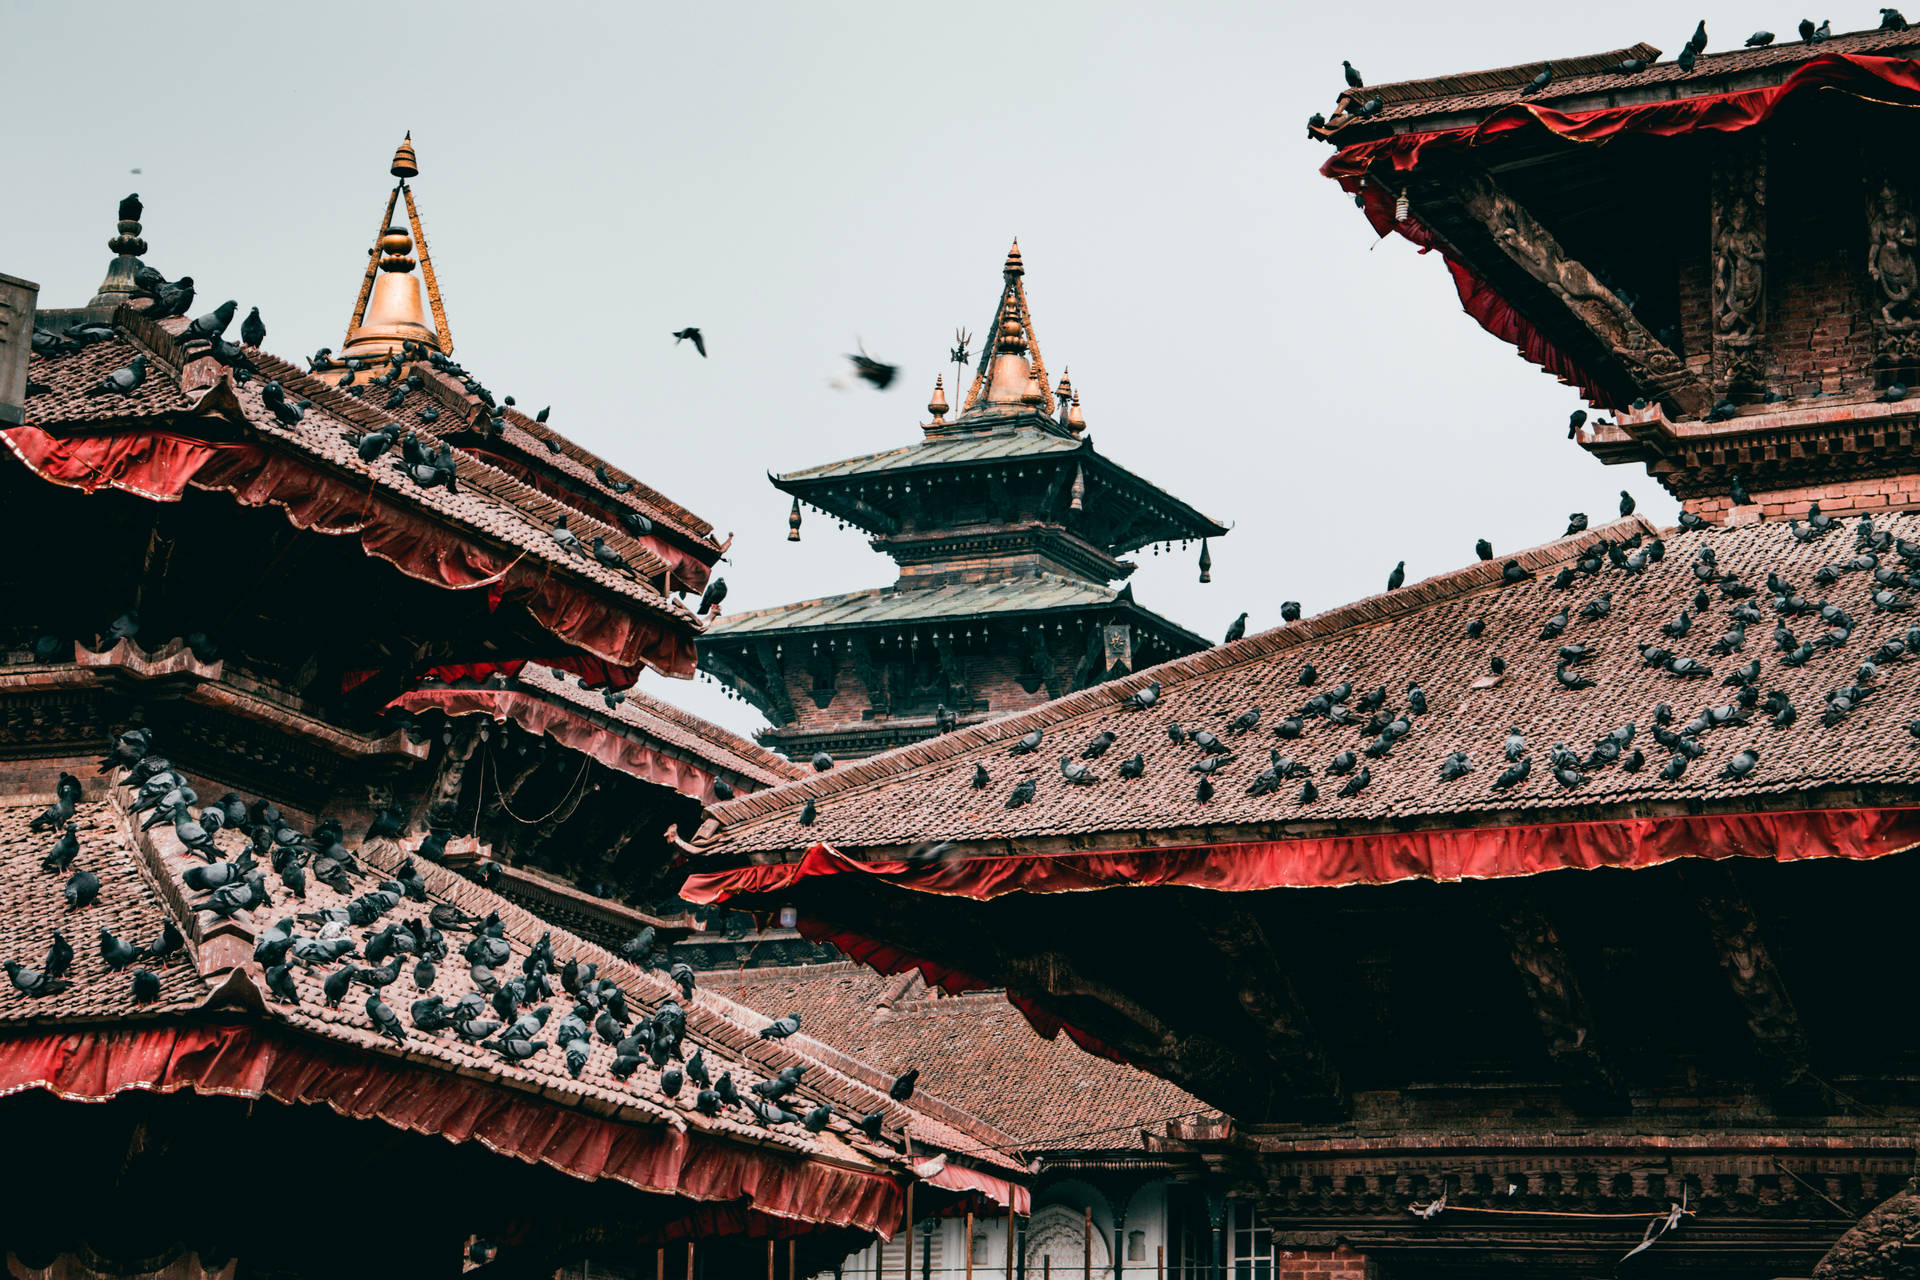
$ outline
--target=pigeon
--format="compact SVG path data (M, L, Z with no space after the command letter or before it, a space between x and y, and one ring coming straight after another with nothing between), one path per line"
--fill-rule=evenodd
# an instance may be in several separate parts
M1502 582L1511 585L1533 577L1532 573L1521 566L1517 560L1509 560L1502 567Z
M1688 757L1684 752L1675 751L1672 755L1667 764L1661 771L1660 776L1663 781L1677 781L1682 775L1687 767Z
M698 327L690 326L674 332L676 345L683 341L692 341L697 351L702 358L706 357L707 353L702 332ZM545 421L545 410L543 410L539 421Z
M905 1102L911 1098L915 1089L919 1073L917 1067L907 1070L895 1079L889 1089L889 1095L894 1101Z
M1597 621L1610 615L1612 608L1612 592L1606 592L1596 597L1581 609L1579 616L1585 621Z
M1117 776L1122 779L1135 779L1141 777L1144 772L1144 754L1137 753L1120 765L1117 771Z
M1475 545L1476 553L1480 561L1490 561L1493 555L1493 548L1491 542L1484 538L1480 538Z
M1520 90L1522 96L1529 96L1541 92L1551 83L1553 76L1553 69L1549 63Z
M6 961L4 967L14 988L29 997L37 998L57 994L70 988L73 983L51 977L42 970L28 968L14 961Z
M1150 682L1147 686L1136 691L1127 698L1124 704L1128 710L1145 710L1153 706L1158 700L1161 690L1158 680Z
M214 311L195 318L179 336L180 341L211 341L220 337L231 322L237 308L237 303L231 299L219 305Z
M721 577L713 577L701 595L696 612L697 616L704 616L717 610L728 594L728 589L725 579Z
M1563 536L1572 536L1588 529L1588 516L1583 512L1575 512L1570 515L1567 531Z
M1288 623L1298 621L1301 616L1301 606L1299 601L1282 601L1281 612L1283 622Z
M1389 576L1386 587L1389 592L1399 589L1405 581L1405 568L1404 561L1399 561Z
M1588 421L1588 413L1582 409L1576 409L1570 413L1568 421L1568 439L1575 439L1580 429Z
M758 1032L759 1037L766 1040L785 1039L796 1033L801 1025L801 1015L797 1012L791 1012L785 1016L772 1022Z
M65 883L63 894L71 910L83 909L92 905L100 893L101 883L96 873L83 869L74 873Z
M1563 662L1556 665L1556 678L1559 684L1566 689L1575 691L1595 687L1596 682L1575 671L1571 671L1567 663Z
M1495 655L1489 659L1489 668L1493 676L1498 677L1503 675L1507 664L1502 657Z
M976 762L971 778L970 783L973 789L984 789L990 784L990 774L984 765Z
M1349 87L1357 89L1364 87L1364 81L1361 75L1352 65L1350 61L1343 60L1343 66L1346 83Z
M138 967L132 975L131 984L131 997L135 1004L144 1004L156 1002L160 996L160 979L148 969Z
M1754 33L1748 37L1744 43L1746 47L1753 48L1765 47L1771 44L1775 38L1775 32L1761 30Z
M1195 794L1196 801L1200 803L1209 803L1215 793L1215 787L1210 777L1202 775L1197 784Z
M1243 638L1246 632L1246 625L1248 616L1247 612L1242 612L1230 625L1225 634L1224 643L1233 643Z
M817 772L824 772L830 770L834 767L834 759L830 754L821 750L813 755L810 762L813 769Z
M1569 624L1568 609L1562 608L1559 613L1550 618L1541 628L1539 639L1548 640L1558 637Z
M1310 686L1318 681L1318 674L1313 664L1309 663L1304 665L1297 679L1297 684L1302 687Z
M1899 10L1890 8L1881 8L1882 19L1879 30L1902 31L1907 30L1907 22Z
M147 363L146 356L137 354L129 364L106 375L83 394L90 396L110 394L130 396L141 386L146 377Z
M1517 785L1526 779L1531 770L1531 757L1525 757L1512 764L1497 777L1492 785L1496 789L1505 790Z
M62 932L56 928L53 932L53 939L41 968L48 977L58 979L66 976L70 969L74 958L74 950Z
M682 962L674 964L669 971L669 979L680 987L684 1000L691 1001L696 982L694 972L690 966Z
M1469 621L1466 628L1466 633L1469 638L1474 639L1480 638L1484 633L1485 625L1484 619L1476 618Z
M1031 753L1039 748L1043 738L1043 729L1035 728L1016 741L1009 751L1009 755L1022 755Z
M849 353L846 357L853 366L855 376L867 382L876 389L883 390L890 386L898 372L898 367L873 358L862 348L858 354Z
M1698 23L1694 32L1689 38L1686 47L1691 49L1695 54L1704 52L1708 42L1708 38L1704 18Z
M101 957L109 969L117 971L125 968L141 957L141 949L119 938L103 926L100 931L99 946Z
M242 323L240 334L243 343L256 349L260 348L265 339L267 331L259 312L259 308L254 306Z
M1357 772L1353 774L1339 790L1337 794L1341 798L1356 796L1371 782L1370 766L1362 766Z
M64 833L51 847L40 863L40 868L43 872L58 874L68 870L79 851L80 846L77 834L77 824L69 819L64 825Z
M811 826L817 817L817 806L814 798L810 796L806 801L798 818L800 825L805 826Z

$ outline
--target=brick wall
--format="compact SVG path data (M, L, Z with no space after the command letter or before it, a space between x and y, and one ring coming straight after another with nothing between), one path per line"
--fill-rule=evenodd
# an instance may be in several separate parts
M1790 395L1839 394L1870 388L1873 338L1868 316L1870 282L1865 265L1866 234L1864 208L1856 165L1842 165L1838 174L1829 149L1818 146L1775 146L1770 153L1766 271L1767 333L1776 388Z
M1367 1280L1371 1273L1366 1257L1347 1246L1342 1245L1327 1249L1283 1249L1276 1252L1275 1280Z
M1772 490L1751 490L1752 503L1735 509L1726 496L1689 499L1684 504L1685 509L1696 513L1712 523L1740 525L1765 520L1782 520L1805 517L1811 503L1818 500L1823 512L1841 519L1920 508L1920 473L1887 477L1833 482L1810 486Z

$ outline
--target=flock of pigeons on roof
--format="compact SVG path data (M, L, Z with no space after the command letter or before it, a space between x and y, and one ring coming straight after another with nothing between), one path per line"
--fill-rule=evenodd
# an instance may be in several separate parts
M1642 664L1679 683L1703 682L1717 674L1708 662L1672 651L1717 605L1728 608L1724 630L1707 648L1712 657L1730 658L1747 650L1749 627L1773 622L1772 648L1781 667L1795 668L1849 645L1857 624L1848 610L1824 598L1811 602L1795 584L1770 571L1761 587L1721 569L1712 545L1701 545L1689 567L1697 591L1654 638L1636 645ZM1268 765L1246 787L1249 796L1269 795L1298 780L1295 804L1309 806L1322 794L1315 776L1341 778L1338 797L1358 797L1373 781L1372 764L1388 758L1428 712L1427 693L1414 679L1396 706L1385 684L1362 692L1349 680L1311 694L1268 726L1284 745L1302 742L1314 720L1358 732L1358 749L1340 749L1318 769L1277 746L1269 748ZM1759 714L1777 731L1791 727L1800 716L1784 689L1762 690L1763 659L1756 657L1720 674L1729 702L1710 704L1681 724L1669 702L1652 708L1650 736L1667 758L1657 777L1675 782L1708 750L1706 739L1715 729L1749 724ZM1814 586L1830 589L1852 574L1868 579L1867 606L1876 614L1905 614L1914 604L1902 591L1920 591L1920 547L1862 517L1855 527L1852 557L1816 570ZM1169 722L1164 729L1173 746L1198 749L1185 771L1197 776L1192 800L1203 805L1216 796L1216 774L1236 759L1263 719L1263 708L1253 705L1215 730ZM1667 556L1665 539L1641 531L1624 538L1598 537L1550 581L1550 589L1567 592L1611 573L1634 578ZM1609 766L1636 774L1649 765L1633 720L1602 732L1584 754L1556 741L1548 755L1548 769L1561 788L1576 791ZM1564 603L1540 625L1539 642L1555 644L1554 681L1560 690L1575 691L1596 687L1586 670L1599 651L1566 635L1581 622L1596 623L1613 612L1613 590L1605 590L1580 603ZM1819 723L1832 730L1876 692L1879 667L1920 655L1920 626L1907 626L1889 636L1859 664L1848 683L1826 694ZM1058 758L1060 776L1070 788L1100 783L1095 766L1119 738L1103 730ZM1501 743L1506 765L1488 785L1506 792L1530 778L1534 761L1523 732L1513 727ZM1797 544L1819 543L1844 527L1815 504L1788 528ZM1759 765L1760 751L1748 747L1729 756L1718 777L1737 784ZM1479 769L1466 752L1453 751L1439 765L1439 782L1452 783ZM1124 712L1147 713L1161 700L1161 684L1156 679L1122 700ZM1009 811L1034 803L1040 794L1038 776L1028 775L1011 788L1003 803ZM1112 775L1123 784L1146 776L1151 765L1145 752L1137 752L1120 763ZM1010 745L1011 758L1038 753L1048 733L1035 726ZM987 763L974 761L965 785L985 792L994 781ZM1514 559L1503 564L1500 582L1507 587L1536 576ZM952 844L918 848L908 862L939 860ZM1321 683L1311 661L1297 675L1303 691ZM809 796L797 820L811 827L820 811ZM1496 653L1488 658L1488 676L1503 677L1508 662ZM1705 527L1702 517L1683 511L1679 525L1688 532ZM1486 621L1476 616L1465 625L1466 639L1482 637ZM1566 536L1587 531L1586 514L1572 514ZM1229 644L1244 634L1244 613L1227 633ZM1289 600L1282 610L1287 622L1299 619L1299 605ZM1389 576L1388 591L1401 587L1404 562ZM1810 621L1819 632L1803 639L1792 627ZM1739 505L1751 500L1736 477L1732 496ZM1492 559L1492 546L1482 538L1476 548L1481 561ZM1631 515L1635 500L1622 490L1620 514ZM833 767L823 752L813 760L817 771ZM1907 732L1920 741L1920 719Z
M516 955L498 911L479 918L446 902L432 902L411 855L388 877L376 877L345 844L341 823L324 817L310 833L295 829L277 806L229 792L196 812L197 794L170 761L154 752L151 729L121 732L100 764L100 773L121 771L116 784L134 794L128 808L147 829L168 823L183 849L201 859L180 876L187 890L204 895L190 909L224 919L278 905L261 862L278 877L282 894L304 903L312 877L348 902L284 916L258 935L253 959L261 966L270 999L290 1006L302 1003L295 970L328 970L321 987L325 1005L336 1010L356 987L367 989L364 1012L371 1029L403 1046L412 1035L435 1037L446 1031L511 1063L525 1063L553 1047L574 1079L582 1077L595 1036L612 1047L611 1074L624 1083L649 1062L668 1100L692 1086L694 1108L708 1117L743 1108L765 1126L796 1124L818 1134L835 1114L829 1102L802 1112L787 1109L807 1067L797 1063L740 1091L728 1070L712 1077L700 1048L685 1052L686 1011L670 998L648 1011L592 962L558 958L548 932L520 956L517 975L510 972ZM73 919L98 901L103 885L96 871L74 865L83 852L74 816L83 792L78 778L62 772L55 802L29 824L34 832L61 831L39 866L47 875L66 875L62 891ZM109 971L132 971L132 1000L147 1004L160 996L159 977L149 968L184 958L185 938L170 919L154 941L143 946L100 928L98 948ZM74 948L58 927L38 968L9 959L4 968L17 995L38 999L70 989ZM430 991L455 949L450 935L468 936L458 952L473 989L452 1002ZM619 947L622 958L640 967L663 967L651 925ZM409 1028L383 998L405 973L420 996L408 1007ZM370 824L366 839L395 840L404 833L404 814L388 808ZM758 1030L762 1040L785 1039L799 1031L801 1016L795 1011ZM697 979L688 964L673 963L667 975L690 1004ZM902 1103L913 1095L918 1073L914 1068L894 1079L889 1095ZM854 1126L877 1141L886 1116L876 1110ZM215 835L235 831L246 840L237 855L222 849ZM424 914L392 919L405 903L428 905ZM444 848L446 833L438 830L420 849ZM557 1006L561 1012L550 1039L542 1038Z
M1699 21L1674 61L1684 71L1691 71L1697 59L1708 47L1708 35L1704 19ZM1803 44L1816 45L1832 38L1831 20L1823 20L1818 24L1804 18L1798 23L1798 32ZM1345 111L1351 118L1366 119L1377 115L1386 107L1382 96L1376 92L1363 101L1349 105ZM1629 76L1645 71L1658 60L1657 54L1650 58L1629 57L1606 69L1611 74ZM1554 80L1554 70L1550 62L1520 90L1521 96L1532 96L1546 90ZM1880 30L1903 31L1907 29L1907 21L1897 8L1881 8ZM1365 80L1349 61L1343 60L1344 77L1350 92L1365 89ZM1776 38L1772 31L1759 30L1744 41L1748 49L1770 46ZM1325 115L1315 113L1308 121L1310 136L1318 137L1328 124Z

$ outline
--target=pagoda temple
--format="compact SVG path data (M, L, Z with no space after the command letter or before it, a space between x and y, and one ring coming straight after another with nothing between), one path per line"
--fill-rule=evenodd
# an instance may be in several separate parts
M0 652L0 1125L36 1163L0 1206L0 1250L9 1276L287 1280L354 1273L536 1280L565 1268L697 1280L750 1273L797 1280L935 1214L1028 1212L1027 1167L1001 1150L999 1131L960 1110L891 1095L890 1078L849 1054L818 1051L766 1014L660 970L680 923L646 911L678 851L665 835L723 786L745 795L796 774L789 761L629 689L642 667L689 677L702 623L678 596L700 583L722 549L698 517L509 404L458 363L409 186L418 164L408 143L341 357L322 350L304 368L269 353L257 313L228 338L237 310L147 266L137 197L123 201L107 281L85 306L43 310L29 281L0 275L0 526L10 541Z
M1631 513L1495 562L1479 562L945 736L709 808L688 899L791 912L800 929L887 973L915 968L951 991L1000 986L1038 1029L1144 1066L1235 1117L1233 1173L1275 1235L1272 1276L1885 1278L1911 1274L1920 1032L1905 985L1905 903L1920 881L1919 706L1920 406L1914 398L1914 219L1902 157L1920 97L1920 34L1889 9L1880 29L1709 52L1705 29L1671 62L1650 45L1345 92L1310 128L1336 149L1326 166L1377 228L1435 251L1469 315L1592 402L1574 418L1578 446L1609 462L1639 462L1684 502L1677 529ZM1225 1265L1231 1223L1214 1219L1210 1272ZM1076 776L1053 763L1098 741L1104 749Z
M1227 529L1096 451L1067 372L1051 387L1027 300L1018 242L1004 260L1002 292L959 413L951 413L943 381L937 378L921 440L911 445L770 477L792 499L792 538L798 539L803 506L861 530L901 567L893 586L734 614L708 625L701 648L701 666L774 721L761 741L795 760L823 751L848 759L925 739L952 725L979 723L1207 646L1207 641L1135 603L1130 586L1112 587L1137 567L1122 557L1153 544L1199 542L1202 581L1212 567L1206 541Z

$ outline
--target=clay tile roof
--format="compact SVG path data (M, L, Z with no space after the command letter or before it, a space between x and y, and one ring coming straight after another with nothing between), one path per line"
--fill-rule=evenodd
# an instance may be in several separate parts
M1671 60L1656 62L1643 71L1625 76L1606 71L1629 57L1657 57L1661 51L1644 43L1629 48L1575 58L1547 59L1494 70L1375 85L1340 93L1342 107L1379 94L1384 109L1374 117L1337 130L1340 141L1392 130L1379 127L1439 116L1475 116L1520 101L1572 111L1614 105L1619 95L1631 95L1630 101L1657 101L1746 88L1778 81L1803 62L1828 53L1902 55L1920 47L1920 27L1901 32L1871 30L1840 34L1818 44L1803 43L1791 23L1779 29L1775 43L1762 48L1733 48L1701 55L1690 72ZM1549 64L1555 75L1547 90L1523 99L1519 90ZM1744 40L1749 32L1724 30L1717 37L1724 45Z
M673 529L690 539L713 546L712 525L640 481L514 407L503 407L506 427L502 438L515 449L599 493L606 502L641 512L655 523ZM471 419L482 403L478 396L467 393L459 380L422 362L409 363L407 371L421 374L426 394L412 393L388 415L411 428L444 433ZM613 480L628 482L634 487L624 494L615 492L596 477L595 466L604 467ZM439 408L440 415L431 425L422 418L429 405Z
M388 457L365 464L341 433L364 431L393 421L371 403L360 401L264 352L249 352L262 376L233 389L250 432L334 470L353 474L392 501L426 510L567 570L570 574L673 620L679 626L698 630L691 611L644 580L666 572L659 558L620 529L577 517L579 513L501 470L462 452L455 457L461 490L423 489L399 474ZM194 402L179 392L181 356L173 334L186 323L176 319L155 322L123 307L115 320L122 337L64 357L30 357L30 377L52 389L27 401L28 424L65 431L75 425L161 418L193 411ZM562 514L584 543L598 533L630 562L638 576L630 577L562 549L548 535ZM146 381L133 397L84 397L83 390L142 351L151 361ZM267 379L279 380L290 399L311 398L312 404L298 426L283 425L262 403L259 392ZM432 430L412 427L430 446L439 443Z
M1139 1130L1160 1131L1168 1120L1209 1111L1203 1103L1158 1077L1085 1052L1068 1037L1043 1038L999 990L952 996L928 989L915 972L891 978L852 962L714 972L703 976L704 988L757 1007L799 1010L810 1035L893 1075L915 1066L920 1070L918 1089L962 1108L1010 1134L1020 1150L1139 1150Z
M922 1147L938 1148L1009 1175L1024 1167L995 1149L992 1131L975 1132L887 1099L884 1092L808 1056L788 1042L760 1040L756 1031L771 1019L696 994L687 1002L664 974L636 967L443 867L421 860L415 866L426 887L426 901L405 900L372 927L348 927L357 945L386 925L427 917L433 906L446 904L479 918L497 912L514 958L497 972L505 980L521 974L521 962L541 936L549 936L557 961L593 962L624 990L637 1021L670 999L683 1004L688 1056L698 1047L714 1077L729 1071L742 1093L791 1063L808 1067L804 1081L786 1107L804 1112L827 1100L837 1113L822 1134L810 1134L797 1123L766 1127L738 1109L708 1119L694 1109L698 1090L689 1083L672 1099L660 1089L658 1072L646 1064L624 1083L611 1073L612 1048L596 1036L580 1079L569 1074L554 1035L572 1003L555 972L551 1016L538 1038L548 1045L526 1061L510 1063L491 1050L462 1042L449 1030L429 1035L413 1028L408 1008L415 999L438 994L451 1003L475 988L461 951L472 935L447 929L449 952L424 989L416 985L413 956L401 956L400 976L380 993L408 1030L404 1046L375 1032L365 1008L370 988L356 983L338 1008L326 1008L322 983L331 969L295 969L299 1004L266 1003L265 1016L314 1035L532 1092L591 1112L703 1132L858 1167L901 1165L891 1142L873 1143L851 1125L866 1111L884 1110L888 1139L906 1128ZM316 936L322 911L339 910L401 869L409 851L392 841L373 841L355 849L365 873L344 896L310 876L304 900L292 900L276 874L266 871L277 904L235 916L245 941L240 955L251 956L251 939L285 916L295 916L298 936ZM148 901L166 901L188 919L187 937L203 944L217 917L191 909L204 896L187 887L182 875L201 861L181 846L169 823L133 835L132 877L144 871L160 888ZM214 837L227 857L245 850L246 836L228 828ZM248 957L238 970L264 995L263 971ZM26 999L8 989L0 997L5 1012Z
M985 615L1013 614L1061 609L1111 606L1120 599L1120 593L1105 585L1054 575L1032 575L987 582L942 584L937 586L876 588L723 616L709 624L706 634L715 638L741 638L753 634L944 620L962 621ZM1166 626L1202 645L1205 641L1167 622Z
M0 806L0 899L7 907L0 915L0 961L13 960L35 970L41 967L58 928L75 951L66 992L38 998L25 997L0 976L0 1026L54 1019L103 1019L141 1018L199 1006L211 990L184 949L168 963L146 962L160 980L160 1000L151 1004L135 1004L131 989L132 968L114 973L100 956L100 929L141 947L155 942L171 915L143 861L135 853L129 825L115 806L101 801L82 802L74 813L80 849L68 873L44 873L39 867L60 832L32 833L29 823L55 798L49 794L32 803ZM103 886L94 906L70 911L62 890L71 873L93 871Z
M515 683L606 718L736 775L771 786L806 775L806 768L704 719L635 689L627 691L616 707L609 709L602 694L579 687L578 680L531 662L517 676Z
M1813 575L1856 556L1852 523L1803 544L1785 522L1664 533L1665 557L1636 576L1607 564L1561 591L1551 581L1602 539L1652 538L1653 528L1635 517L1519 553L1531 579L1503 586L1501 557L1197 654L1013 715L712 807L704 847L719 854L909 845L926 838L960 841L1185 832L1205 841L1311 833L1332 824L1475 825L1601 815L1610 807L1713 803L1806 807L1821 788L1906 792L1920 777L1920 751L1906 727L1920 701L1920 660L1885 661L1871 683L1875 691L1832 729L1821 724L1827 694L1851 684L1862 661L1905 632L1914 614L1877 612L1869 597L1877 585L1866 572L1845 572L1823 589ZM1409 681L1421 685L1429 708L1384 758L1367 760L1371 784L1351 798L1325 770L1337 754L1369 745L1363 730L1309 717L1299 739L1279 739L1271 730L1310 696L1351 680L1356 717L1362 694L1384 685L1387 708L1407 708ZM1653 737L1655 706L1671 703L1676 731L1704 708L1734 702L1727 673L1757 657L1761 691L1784 690L1800 718L1779 730L1757 709L1746 726L1722 725L1701 737L1706 752L1672 782L1659 776L1670 755ZM1774 649L1768 573L1787 578L1809 602L1832 601L1857 624L1848 641L1789 668ZM1764 620L1750 625L1742 652L1717 657L1710 648L1729 626L1732 603L1715 589L1684 640L1668 640L1659 629L1694 601L1696 556L1715 552L1719 570L1752 587ZM1580 753L1631 720L1645 769L1595 768L1575 791L1561 788L1547 762L1556 741ZM1196 800L1198 748L1169 741L1168 724L1216 733L1233 749L1210 804ZM1321 797L1303 806L1294 781L1263 797L1246 794L1274 747L1311 768ZM1118 735L1086 787L1066 784L1057 761L1105 730ZM1509 726L1523 730L1534 762L1530 777L1509 791L1495 790ZM1707 665L1711 677L1684 679L1642 662L1640 644L1655 644ZM1595 655L1577 668L1594 687L1568 691L1556 682L1557 648L1577 642ZM1743 781L1722 777L1724 766L1744 747L1759 751L1759 763ZM1122 701L1154 679L1163 693L1150 712L1127 711ZM1442 785L1438 767L1452 751L1466 752L1474 772ZM1920 541L1920 514L1882 517L1879 528ZM1003 807L1016 783L1031 777L1038 787L1031 805ZM1803 642L1827 630L1818 617L1798 616L1788 624ZM1010 746L1036 727L1045 733L1039 751L1013 757ZM1612 612L1598 621L1581 620L1579 610L1606 591ZM1116 766L1138 751L1146 773L1134 782L1116 778ZM1262 715L1254 731L1233 738L1228 722L1256 707ZM1563 608L1572 611L1564 635L1543 641L1541 627ZM808 797L817 804L817 821L803 828L797 818ZM976 762L992 775L984 792L969 786ZM1298 683L1308 663L1319 677L1310 689ZM1506 660L1504 677L1490 676L1491 657ZM1474 619L1485 624L1478 640L1466 634Z

